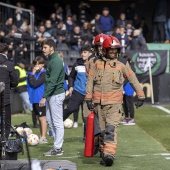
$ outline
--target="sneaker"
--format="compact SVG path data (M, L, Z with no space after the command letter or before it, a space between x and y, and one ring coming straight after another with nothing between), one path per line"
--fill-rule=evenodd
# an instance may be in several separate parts
M128 119L129 118L124 118L121 122L121 124L123 124L127 123Z
M127 123L122 124L124 125L135 125L135 123L134 118L133 120L132 118L128 120Z
M47 152L42 155L47 156L58 156L63 154L62 148L60 149L55 149L53 148Z
M73 128L78 128L78 124L79 123L75 122L74 121Z
M53 135L51 130L47 131L47 134L52 137Z
M35 128L39 128L39 126L40 125L36 124L32 127Z
M41 137L39 140L39 144L49 143L47 142L49 141L45 138Z

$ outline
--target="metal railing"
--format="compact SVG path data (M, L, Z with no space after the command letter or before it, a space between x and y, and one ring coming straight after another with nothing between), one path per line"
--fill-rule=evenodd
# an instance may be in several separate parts
M28 12L30 15L30 25L31 27L30 32L30 36L33 37L34 35L34 21L35 17L33 12L32 11L28 9L22 8L12 5L1 2L0 3L0 13L2 17L0 22L4 22L6 21L2 21L6 18L2 16L3 12L5 14L7 12L9 12L9 9L19 9L23 11ZM33 41L31 42L30 43L30 62L32 62L35 57L35 52L34 54L35 46L35 42ZM12 15L12 12L11 13Z

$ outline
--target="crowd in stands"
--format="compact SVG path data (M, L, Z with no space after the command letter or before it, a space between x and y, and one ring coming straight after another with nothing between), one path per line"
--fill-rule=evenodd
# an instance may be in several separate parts
M135 3L132 2L125 10L124 12L120 13L120 17L116 20L113 16L110 15L109 7L105 7L100 11L96 14L94 18L90 18L89 16L91 13L91 8L89 4L81 1L78 7L78 14L73 13L70 4L66 5L64 10L57 2L55 5L55 9L48 18L43 19L36 14L36 10L34 5L29 5L28 7L22 2L17 2L16 6L29 9L35 12L35 20L34 35L30 37L30 31L31 29L29 21L29 13L22 10L18 9L13 12L9 10L4 12L5 13L1 15L5 18L5 23L0 22L0 42L8 44L10 49L9 54L9 59L16 64L19 59L24 57L25 59L29 60L30 41L35 41L35 51L40 53L41 49L41 42L47 38L53 39L58 47L58 50L72 50L79 51L83 44L88 44L92 45L93 40L96 35L103 33L109 35L113 35L118 38L121 43L123 54L127 50L146 50L147 48L146 44L148 37L149 32L149 28L145 21L144 17L139 17L135 9ZM161 24L160 21L154 20L154 38L153 36L155 42L162 42L164 41L169 42L168 35L169 37L168 27L168 23L166 29L166 38L165 35L165 31L163 25L166 21L166 16ZM166 0L160 0L160 5L156 8L166 8L165 6ZM159 15L158 10L155 15ZM166 15L166 10L163 15ZM159 31L163 32L161 35ZM159 40L158 34L161 38Z

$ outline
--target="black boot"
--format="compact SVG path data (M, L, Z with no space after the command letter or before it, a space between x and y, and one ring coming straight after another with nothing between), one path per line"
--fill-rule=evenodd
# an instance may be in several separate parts
M104 155L104 157L102 159L102 163L105 163L105 166L112 166L112 165L114 161L114 157L110 155Z
M95 136L94 143L94 155L96 155L99 151L99 136Z

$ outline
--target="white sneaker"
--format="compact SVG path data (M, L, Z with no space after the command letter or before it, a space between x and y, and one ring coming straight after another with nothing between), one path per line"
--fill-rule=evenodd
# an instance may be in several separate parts
M127 123L123 124L124 125L135 125L135 123L134 118L133 120L132 118L128 120Z
M39 140L39 144L43 144L48 143L48 140L45 138L41 137Z
M78 128L78 124L79 123L75 122L74 121L73 128Z
M128 122L128 118L124 118L121 122L121 124L126 124Z

